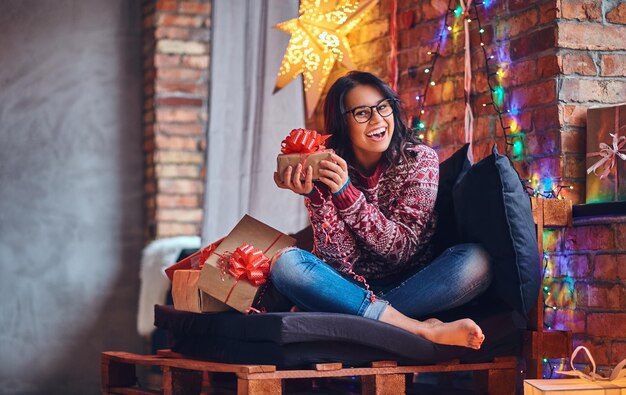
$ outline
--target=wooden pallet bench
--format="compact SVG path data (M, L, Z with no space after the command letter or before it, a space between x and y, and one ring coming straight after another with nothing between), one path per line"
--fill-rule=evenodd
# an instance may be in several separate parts
M234 373L237 378L237 395L282 394L283 380L291 379L357 376L361 378L362 395L405 394L406 374L434 372L481 371L487 380L487 393L494 395L504 394L508 395L516 393L517 357L496 358L492 363L462 364L457 361L437 365L419 366L399 366L393 361L385 361L373 362L370 367L352 368L344 368L341 363L331 363L317 364L306 370L279 370L273 365L255 365L227 364L187 358L164 349L156 355L141 355L125 352L105 352L101 353L102 363L102 394L161 394L165 395L184 394L211 394L211 373ZM161 390L142 389L137 386L136 365L160 367L163 377Z

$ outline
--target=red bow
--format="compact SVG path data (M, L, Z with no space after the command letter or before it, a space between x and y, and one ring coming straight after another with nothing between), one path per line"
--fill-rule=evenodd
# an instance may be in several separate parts
M229 259L229 273L239 281L244 278L248 279L252 285L258 286L266 282L270 269L270 259L264 254L262 250L256 249L248 244L243 244L242 246L238 247Z
M317 131L304 129L293 129L290 133L281 143L281 154L287 154L300 153L307 154L326 149L324 144L331 135L320 135Z

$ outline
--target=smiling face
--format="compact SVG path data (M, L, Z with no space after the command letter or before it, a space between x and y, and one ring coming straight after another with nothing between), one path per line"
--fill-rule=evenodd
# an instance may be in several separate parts
M393 112L388 117L382 117L374 106L368 109L364 108L356 111L357 116L365 114L360 110L367 111L372 111L371 117L368 122L358 123L350 112L346 113L349 135L352 145L352 149L356 160L358 164L363 170L370 171L375 168L382 156L389 146L394 132L394 117ZM367 107L379 105L379 110L385 115L384 104L391 105L390 102L381 103L385 98L375 87L368 85L357 85L346 94L344 103L346 109L351 110L358 107Z

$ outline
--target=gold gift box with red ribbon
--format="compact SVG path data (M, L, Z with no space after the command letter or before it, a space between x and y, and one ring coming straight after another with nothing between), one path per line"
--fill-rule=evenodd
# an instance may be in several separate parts
M313 180L319 179L319 165L322 160L331 160L331 156L335 151L331 149L327 149L325 145L330 135L320 135L317 131L304 129L293 129L290 133L281 143L281 153L277 158L277 172L281 182L285 170L288 166L292 166L293 172L298 164L302 164L303 178L308 166L311 166L313 171Z
M586 166L587 170L586 185L586 203L595 203L619 201L626 201L626 103L609 107L590 107L587 112L587 151Z
M241 312L248 312L259 295L268 279L271 259L276 256L278 252L287 247L295 246L296 240L261 222L246 214L234 228L211 253L205 261L197 283L198 289L227 305Z

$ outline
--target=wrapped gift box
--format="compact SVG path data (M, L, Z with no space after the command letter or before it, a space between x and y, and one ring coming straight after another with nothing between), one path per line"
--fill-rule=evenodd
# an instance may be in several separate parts
M311 179L315 180L319 179L320 162L323 160L331 160L331 155L335 152L331 149L324 150L308 154L282 154L277 157L277 172L281 181L285 181L282 179L285 169L291 165L294 172L296 167L300 162L303 166L302 169L304 173L302 179L306 173L307 166L312 166L313 174Z
M586 203L594 203L620 201L626 201L626 160L621 159L617 153L611 155L611 151L615 152L614 143L621 154L626 154L626 103L610 107L592 107L587 110L587 151L586 166L588 170L586 180ZM610 168L611 162L615 165ZM597 164L597 169L592 167ZM610 154L613 158L607 158Z
M231 307L241 312L245 312L254 302L258 291L265 287L252 285L247 279L236 280L232 275L225 271L223 266L224 258L233 253L236 249L244 244L248 244L262 251L270 259L285 247L295 246L296 240L249 216L245 215L230 233L220 243L207 259L200 273L198 284L198 288Z
M215 249L221 242L225 238L222 238L217 241L207 246L192 254L173 265L164 270L170 281L174 282L174 274L177 270L181 270L192 269L199 270L203 267L204 262L208 257Z
M302 164L303 179L308 166L311 166L313 171L313 180L319 179L319 174L320 162L323 160L330 160L334 150L326 148L326 142L330 137L330 135L322 135L315 130L301 129L294 129L290 133L281 143L281 153L277 158L277 172L280 180L284 182L283 177L284 172L287 167L291 165L294 170L298 164Z
M524 395L541 395L545 394L564 395L626 395L626 379L621 379L610 381L591 381L577 378L571 379L530 380L524 380Z
M200 275L200 270L179 270L174 271L172 287L172 294L175 310L199 313L212 312L218 312L230 310L230 307L200 290L197 285Z

